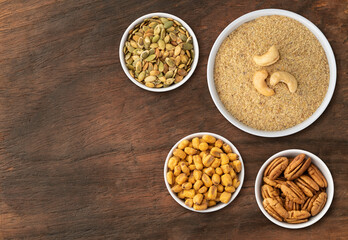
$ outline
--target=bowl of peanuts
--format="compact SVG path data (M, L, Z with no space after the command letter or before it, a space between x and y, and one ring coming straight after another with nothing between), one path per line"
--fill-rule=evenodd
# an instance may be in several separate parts
M333 200L334 192L334 184L332 176L329 169L324 162L316 155L307 151L298 149L289 149L277 153L272 156L263 164L258 173L255 182L255 195L257 203L261 211L270 221L279 226L291 229L298 229L307 227L319 221L328 211Z
M166 92L177 88L184 84L192 75L198 63L199 51L198 41L192 29L181 19L173 15L166 13L150 13L135 20L125 31L120 42L119 51L119 57L122 68L127 76L134 84L143 89L154 92Z
M244 166L242 158L236 147L227 139L217 134L205 132L200 132L189 135L183 138L176 143L170 151L167 156L164 167L164 176L165 184L170 194L176 202L186 209L196 212L205 213L217 211L225 207L229 204L236 198L242 187L244 179Z

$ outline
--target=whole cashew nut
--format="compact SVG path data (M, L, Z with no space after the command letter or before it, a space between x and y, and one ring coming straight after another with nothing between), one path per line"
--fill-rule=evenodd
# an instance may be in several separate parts
M288 88L291 93L294 93L297 89L297 81L294 76L287 72L282 71L278 71L273 73L270 78L270 84L273 86L280 82L287 84Z
M266 53L260 56L254 56L253 59L257 65L262 66L268 66L273 64L278 61L279 57L279 53L277 48L274 45L269 48L269 49Z
M266 81L265 81L268 75L268 73L266 70L262 70L256 72L253 77L253 84L257 91L261 94L265 96L271 96L275 94L274 90L268 87Z

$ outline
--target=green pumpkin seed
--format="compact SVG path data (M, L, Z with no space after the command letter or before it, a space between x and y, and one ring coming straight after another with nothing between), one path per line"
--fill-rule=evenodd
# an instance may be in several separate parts
M158 42L158 48L162 50L165 49L165 43L161 38Z
M167 18L162 18L164 17L160 18L160 20L163 24L169 21L168 20Z
M163 62L159 62L158 70L161 72L163 72L164 68L164 66Z
M157 55L153 54L149 56L144 60L147 61L151 61L155 59L157 57L155 56Z
M167 29L173 26L173 21L168 21L164 23L163 24L165 29Z
M177 36L172 32L170 33L169 34L169 35L172 41L176 41L177 40Z
M164 42L167 43L170 41L170 38L168 34L166 37L165 35Z
M148 76L143 80L146 82L154 82L156 80L156 76Z
M155 49L150 49L149 51L149 55L155 54Z
M187 42L183 44L183 49L186 50L191 50L193 47L193 45L189 43L187 43Z
M138 76L138 81L140 82L144 80L145 76L145 72L143 70Z
M150 51L146 50L144 51L140 54L140 56L143 60L144 59L148 57L149 53L149 52Z
M166 58L165 61L168 65L170 67L175 67L175 62L171 59L170 58Z
M159 35L155 35L152 39L152 43L157 43L160 37Z
M174 72L173 71L169 71L165 74L165 78L171 78L174 74Z

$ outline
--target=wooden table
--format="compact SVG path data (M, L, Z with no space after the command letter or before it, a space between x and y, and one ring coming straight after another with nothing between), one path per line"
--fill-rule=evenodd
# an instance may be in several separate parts
M98 1L76 0L72 1L34 0L22 1L0 0L0 204L0 239L196 239L200 238L219 239L343 239L348 236L348 171L347 126L348 122L347 35L348 10L346 1L230 1ZM209 53L216 38L229 23L245 13L263 8L279 8L291 10L306 17L320 28L328 39L335 53L338 71L337 85L332 101L322 116L307 129L288 137L269 139L253 136L243 132L232 125L219 113L209 94L206 79L206 66ZM169 149L182 137L198 131L208 131L220 134L232 141L240 151L245 163L246 176L241 192L232 204L220 211L209 214L197 214L180 207L168 193L163 181L163 164ZM322 220L309 228L293 231L276 226L263 215L257 206L254 195L254 182L258 169L267 158L277 152L288 148L301 148L314 153L324 160L332 172L335 184L335 196L331 208ZM189 81L174 91L163 93L152 93L141 89L129 81L121 68L118 53L121 36L130 23L139 17L150 12L167 12L179 16L191 26L199 40L200 52L198 67Z

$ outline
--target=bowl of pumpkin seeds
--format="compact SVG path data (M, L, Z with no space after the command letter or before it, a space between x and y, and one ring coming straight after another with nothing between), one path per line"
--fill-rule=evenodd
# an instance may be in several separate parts
M191 28L181 19L173 15L165 13L152 13L143 16L134 21L126 30L121 39L119 51L120 62L125 73L132 82L143 89L154 92L163 92L172 90L184 84L192 75L198 63L199 49L197 38Z

